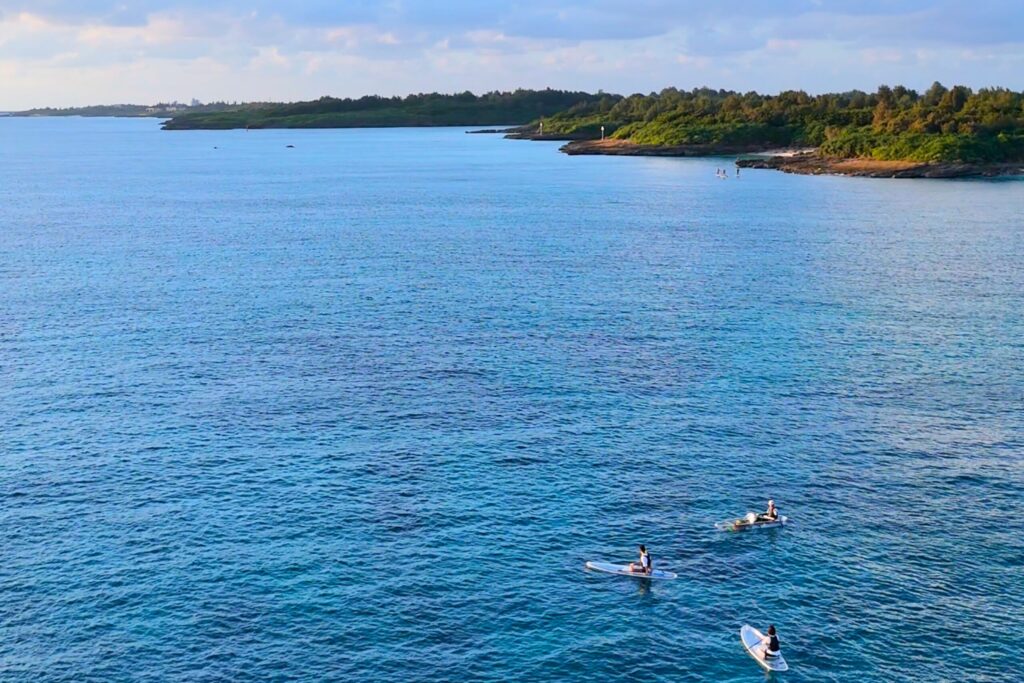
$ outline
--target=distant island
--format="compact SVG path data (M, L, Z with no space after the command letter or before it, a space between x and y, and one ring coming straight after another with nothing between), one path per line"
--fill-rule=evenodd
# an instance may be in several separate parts
M512 133L510 137L571 140L562 150L569 154L598 154L688 156L761 154L777 149L803 152L738 161L740 166L774 168L790 172L909 177L943 177L1024 173L1024 95L1000 87L975 91L959 85L949 89L936 82L923 94L901 86L882 86L874 94L857 91L812 96L799 90L767 95L701 88L683 92L672 88L648 95L607 96L595 103L581 103Z
M227 110L233 107L250 106L218 102L206 104L194 100L189 104L171 102L148 105L130 104L96 105L77 107L57 108L47 107L11 112L7 115L19 117L31 117L48 116L52 117L71 116L96 117L138 117L165 118L186 113L207 113Z
M389 127L444 126L494 126L524 124L568 110L574 106L598 105L607 95L555 90L521 90L509 92L491 92L478 96L468 91L457 94L416 94L403 97L364 96L356 99L325 97L311 101L282 104L249 104L214 112L187 112L176 115L164 123L165 130L217 129Z

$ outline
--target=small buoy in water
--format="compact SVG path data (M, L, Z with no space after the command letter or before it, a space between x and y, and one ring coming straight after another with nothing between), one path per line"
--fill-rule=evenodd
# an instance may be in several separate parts
M294 145L290 144L286 145L287 148L294 148Z

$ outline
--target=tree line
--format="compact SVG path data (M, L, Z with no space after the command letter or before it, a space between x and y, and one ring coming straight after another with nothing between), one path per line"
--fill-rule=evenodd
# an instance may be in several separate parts
M210 113L188 113L177 116L164 125L168 129L209 128L320 128L343 127L476 125L519 125L580 105L585 106L598 102L603 96L577 91L519 89L512 91L493 91L478 95L468 91L452 94L424 93L390 97L373 95L356 98L321 97L315 100L291 103L248 105Z
M598 135L601 125L611 137L649 145L747 145L753 148L773 145L817 147L824 156L929 161L1024 161L1024 94L1003 88L985 88L975 91L962 85L948 88L937 82L923 93L901 86L882 86L874 93L858 91L812 95L802 91L788 91L772 95L700 88L687 91L670 88L649 95L605 96L573 106L543 120L545 132Z

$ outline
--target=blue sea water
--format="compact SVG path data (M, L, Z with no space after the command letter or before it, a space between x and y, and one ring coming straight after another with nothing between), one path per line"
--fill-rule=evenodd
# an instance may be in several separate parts
M855 180L749 171L723 182L713 175L728 159L567 158L553 144L518 142L451 129L395 130L164 132L147 120L0 118L0 681L452 681L761 681L765 676L739 645L739 626L777 624L790 670L784 681L1020 681L1024 611L1024 182ZM675 582L648 582L585 572L585 560L633 560L637 543L647 543L658 566L680 573ZM794 523L788 529L742 534L717 532L714 523L762 506L772 496Z

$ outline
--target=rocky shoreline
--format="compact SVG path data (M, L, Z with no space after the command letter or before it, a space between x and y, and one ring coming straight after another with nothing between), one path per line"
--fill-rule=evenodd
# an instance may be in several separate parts
M790 173L812 175L838 175L879 178L939 178L992 177L1014 175L1024 175L1024 163L925 163L909 161L885 161L869 159L831 159L811 153L788 156L771 156L737 160L736 165L741 168L770 169Z
M673 146L651 145L641 145L625 140L614 139L596 140L573 140L559 149L569 155L605 155L638 156L689 157L718 156L733 156L741 154L749 154L777 150L777 146L753 147L749 145L681 145Z
M783 150L770 146L732 145L681 145L675 146L641 145L624 140L612 139L600 140L576 139L561 147L561 151L569 155L602 155L680 157L728 156L759 155L754 157L737 159L736 165L741 168L777 170L788 173L815 175L838 175L883 178L950 178L1024 175L1024 163L925 163L910 161L884 161L869 159L831 159L805 149ZM540 136L522 133L505 136L520 139L561 139L555 136Z
M536 141L592 141L592 135L589 133L539 133L534 129L526 130L519 128L507 131L504 137L507 139Z

